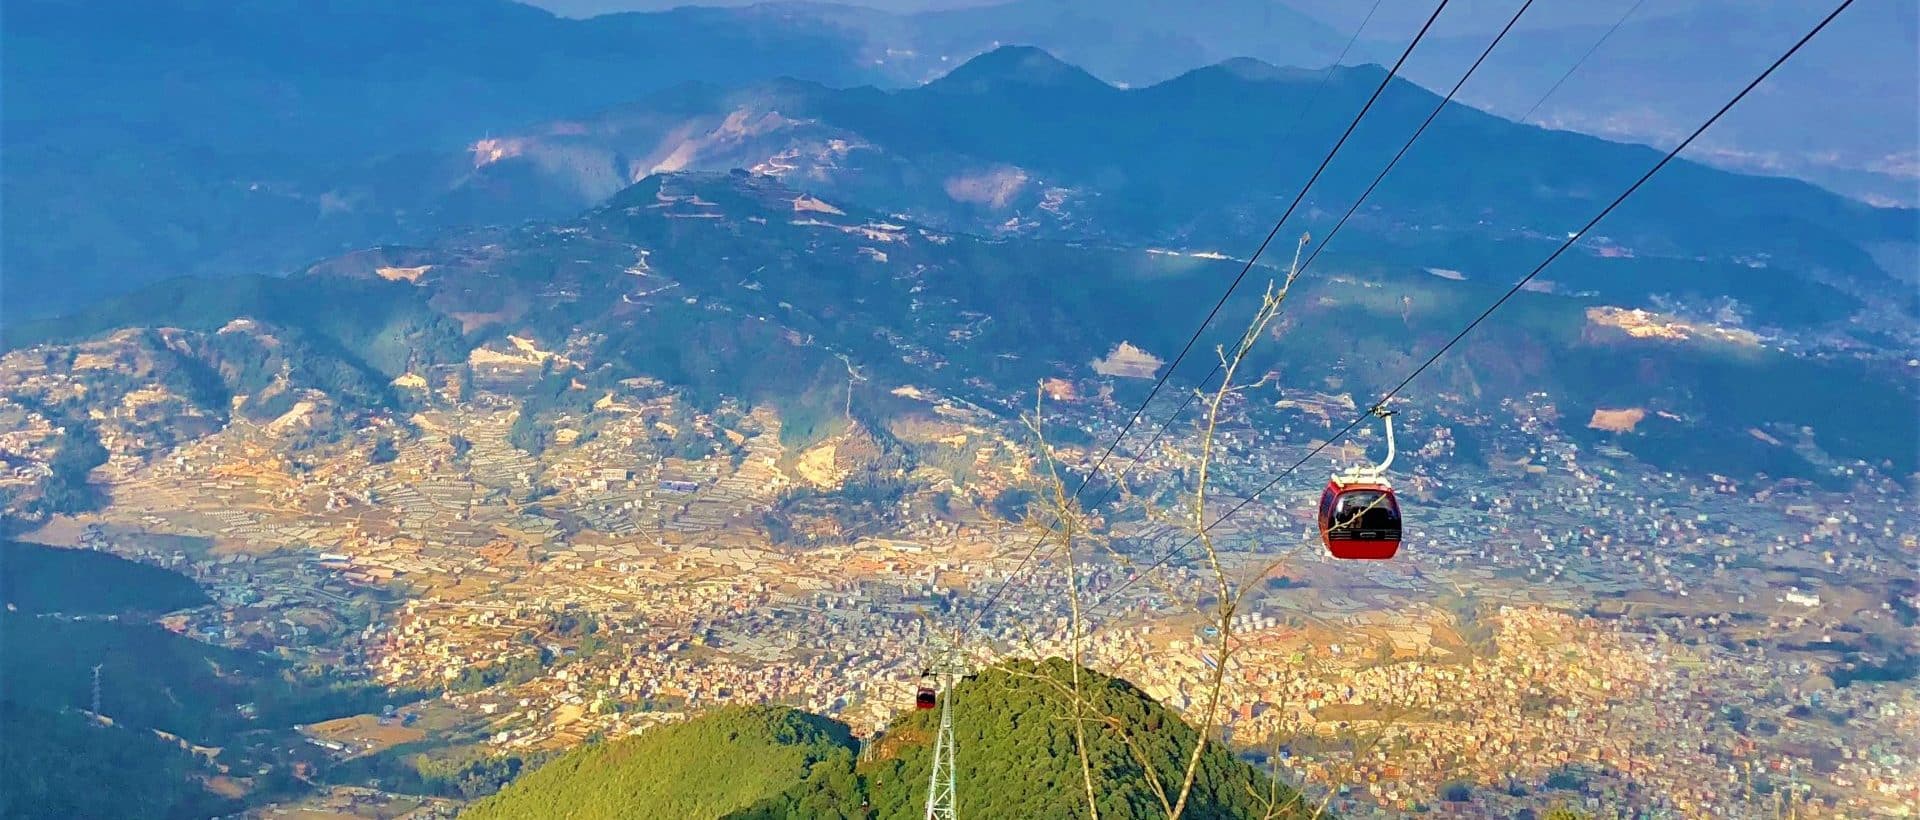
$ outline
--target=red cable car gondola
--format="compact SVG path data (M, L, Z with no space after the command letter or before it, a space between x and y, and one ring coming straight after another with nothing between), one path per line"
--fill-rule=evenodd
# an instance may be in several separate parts
M1373 412L1385 420L1388 446L1387 459L1378 465L1356 468L1332 477L1324 489L1318 509L1318 523L1323 542L1330 554L1337 559L1391 559L1397 552L1401 538L1401 515L1395 494L1385 475L1396 454L1391 419L1392 412L1376 407Z
M930 682L932 677L931 670L927 670L923 675L915 697L915 710L930 710L935 708L937 704L937 698L935 690Z

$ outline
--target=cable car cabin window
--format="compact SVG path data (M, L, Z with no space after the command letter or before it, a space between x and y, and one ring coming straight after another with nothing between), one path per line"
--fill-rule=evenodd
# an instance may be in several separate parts
M1400 513L1394 500L1379 491L1365 490L1340 494L1328 534L1330 538L1367 540L1384 539L1397 539L1401 528Z

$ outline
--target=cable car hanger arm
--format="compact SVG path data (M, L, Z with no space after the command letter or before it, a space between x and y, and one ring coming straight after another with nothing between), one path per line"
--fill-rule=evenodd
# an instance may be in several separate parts
M1396 458L1396 448L1392 418L1395 414L1395 411L1385 409L1384 405L1377 405L1372 410L1373 414L1383 419L1385 426L1387 453L1385 460L1373 468L1374 472L1384 475Z
M1396 458L1397 450L1392 420L1397 411L1386 409L1382 403L1370 409L1368 413L1384 420L1387 449L1387 454L1383 461L1375 465L1355 466L1335 475L1334 479L1337 483L1348 484L1367 482L1385 483L1388 470Z

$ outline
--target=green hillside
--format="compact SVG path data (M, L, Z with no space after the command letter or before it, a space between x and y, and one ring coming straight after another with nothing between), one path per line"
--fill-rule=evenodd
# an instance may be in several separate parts
M304 676L277 657L204 643L154 625L126 620L70 620L0 612L0 646L5 646L6 662L0 665L0 699L20 707L50 711L87 709L90 705L92 666L102 666L102 712L122 726L164 730L198 742L217 745L237 742L243 734L256 729L275 729L375 710L384 704L404 702L417 695L359 683ZM250 703L258 717L248 717L240 707Z
M778 706L723 709L689 722L654 729L642 735L579 748L518 780L503 791L476 804L462 816L473 818L572 818L576 820L640 817L683 818L720 817L770 798L800 781L817 762L833 760L840 767L851 767L854 743L845 725Z
M199 606L209 601L204 592L187 577L165 569L131 561L104 552L48 547L35 544L0 540L0 603L11 605L24 613L61 612L70 615L116 613L124 611L162 612Z
M902 714L856 765L850 732L840 723L784 708L757 707L723 710L632 738L579 749L534 772L466 812L470 818L724 817L733 820L776 820L783 818L912 818L922 816L937 711ZM1044 819L1086 817L1083 782L1070 724L1071 705L1055 684L1070 681L1071 666L1057 659L1040 664L1016 662L984 671L954 689L959 811L970 816ZM1111 721L1088 729L1088 744L1101 817L1122 819L1165 816L1140 759L1145 758L1170 794L1176 791L1198 732L1127 682L1085 671L1081 680L1089 705ZM1272 781L1216 744L1206 749L1185 818L1304 817L1312 813L1293 789Z
M977 817L1074 818L1087 816L1083 786L1071 725L1071 703L1057 686L1071 685L1071 665L1052 658L1041 664L1015 662L983 671L976 679L960 683L952 694L957 751L956 782L960 813ZM1087 740L1101 818L1117 820L1166 816L1136 755L1145 756L1170 795L1175 793L1198 732L1177 715L1125 681L1082 670L1081 687L1092 711L1111 721L1107 727L1088 726ZM877 818L912 818L923 813L937 711L910 713L894 723L861 769ZM1210 744L1204 753L1185 818L1304 817L1312 814L1290 787L1277 784L1218 744ZM1278 808L1269 814L1264 801L1269 795Z
M455 236L433 246L380 248L328 259L299 277L163 282L68 319L11 326L0 344L16 346L89 337L117 328L160 323L200 332L191 356L154 341L143 343L174 388L219 417L244 393L238 413L260 421L286 411L301 388L321 389L348 410L403 406L391 377L459 364L474 345L502 346L512 334L551 350L573 345L576 365L547 373L526 392L522 449L537 450L553 417L578 412L634 376L654 377L698 408L712 410L726 400L778 410L783 444L805 447L843 429L850 361L866 379L853 384L852 407L885 423L893 385L909 384L989 406L1043 378L1081 375L1121 339L1161 356L1184 347L1191 326L1165 317L1204 315L1237 262L1022 238L990 238L932 231L843 199L833 212L792 217L802 194L776 179L742 173L672 173L648 177L573 221ZM1844 320L1854 309L1826 296L1829 286L1732 262L1582 253L1556 261L1551 276L1567 290L1521 294L1420 378L1418 403L1450 392L1483 409L1539 391L1549 394L1571 420L1598 407L1645 407L1650 421L1631 434L1588 432L1576 420L1565 426L1584 446L1611 443L1662 469L1820 479L1833 474L1829 461L1869 460L1893 475L1916 469L1912 425L1859 425L1855 416L1900 416L1914 397L1902 366L1868 358L1791 351L1780 344L1747 345L1632 338L1592 326L1589 307L1640 305L1687 282L1703 296L1730 295L1751 312L1746 325L1807 329ZM1287 331L1249 364L1291 388L1314 388L1336 374L1339 392L1379 395L1422 361L1549 250L1546 237L1467 241L1430 230L1374 242L1365 257L1342 250L1301 279L1286 312ZM1804 427L1827 457L1754 437L1754 429L1791 443ZM1222 315L1248 315L1261 290L1249 286L1227 304ZM74 447L68 475L84 475L105 453ZM388 265L425 271L412 282L386 282L376 273ZM1122 379L1113 397L1122 404L1142 399L1146 386ZM242 316L255 319L255 333L210 333ZM71 479L47 490L84 507ZM1434 263L1460 266L1453 281L1425 272ZM1201 344L1225 343L1236 330L1215 326ZM1202 377L1203 358L1174 374L1181 381ZM644 253L645 277L629 272Z
M412 697L365 684L304 676L280 658L206 643L147 622L144 615L203 605L209 598L191 579L172 571L96 552L0 541L0 590L9 609L0 609L0 804L0 818L202 818L229 814L242 806L204 788L216 768L158 734L165 731L193 744L219 747L217 763L247 775L268 792L292 781L278 753L297 742L290 730L297 724L371 711ZM97 664L100 708L107 724L90 719ZM267 760L275 761L265 777L254 777Z
M198 779L207 773L187 751L146 731L96 724L80 713L31 710L0 701L0 746L0 817L37 820L41 818L201 818L231 813L239 806L206 790Z
M316 374L317 386L335 390L353 387L379 373L387 378L406 370L410 363L432 363L457 360L464 354L457 322L430 310L413 287L374 279L248 276L223 279L216 287L202 279L178 278L158 282L118 299L100 301L65 317L10 324L0 341L0 350L91 338L124 327L172 327L212 332L235 318L250 318L276 327L299 345L294 364L310 369L353 370L359 373ZM241 351L215 351L208 356L245 372L244 362L227 362Z

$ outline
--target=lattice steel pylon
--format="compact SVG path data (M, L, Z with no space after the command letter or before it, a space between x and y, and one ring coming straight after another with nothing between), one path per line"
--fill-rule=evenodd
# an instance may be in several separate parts
M939 727L934 748L924 820L956 820L955 753L956 745L952 725L952 717L954 684L960 676L959 666L949 657L931 670L937 677L939 692Z

